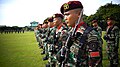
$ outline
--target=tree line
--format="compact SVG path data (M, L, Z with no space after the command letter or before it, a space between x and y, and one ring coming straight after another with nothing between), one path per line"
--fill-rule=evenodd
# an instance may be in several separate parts
M115 22L118 27L120 28L120 4L116 4L108 3L106 5L99 7L99 8L96 13L89 16L86 15L85 14L83 18L86 23L91 26L92 19L93 20L97 20L99 25L102 29L102 30L106 30L107 24L106 24L108 16L109 17L115 18L113 19L117 22Z
M4 34L13 33L24 33L24 28L22 27L15 27L17 26L13 27L3 26L0 26L0 32L1 34L6 33Z

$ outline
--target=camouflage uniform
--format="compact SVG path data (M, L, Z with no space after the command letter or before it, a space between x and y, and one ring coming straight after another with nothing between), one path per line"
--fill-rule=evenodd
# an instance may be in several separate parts
M118 55L119 41L119 28L116 26L111 26L113 27L108 27L106 32L106 36L105 34L104 39L106 40L107 44L107 48L106 51L107 49L108 58L110 62L110 66L113 67L117 67L118 63Z
M102 29L99 25L98 27L93 27L99 34L102 38Z
M38 46L41 47L42 45L41 46L42 42L41 37L42 32L42 28L39 28L40 23L36 28L37 29L34 29L35 34L37 42L38 42Z
M43 46L43 51L47 54L48 53L47 46L47 39L48 35L47 34L48 28L44 28L42 29L43 31L41 35L42 42Z
M99 37L98 33L94 30L91 28L89 27L84 31L90 31L86 33L86 32L83 33L83 34L79 32L76 32L76 34L73 38L73 43L71 47L70 48L69 58L67 64L67 66L75 67L73 66L77 67L81 67L81 66L85 67L89 66L93 67L96 66L100 66L101 63L100 62L101 59L100 54L100 48L99 48L101 44L101 41L99 41L101 37ZM91 53L98 54L95 56L91 56ZM76 30L79 31L79 30L80 29ZM89 28L91 29L88 29Z
M48 64L46 64L47 67L51 66L50 67L56 66L54 64L55 60L54 59L55 52L55 50L54 46L55 48L56 36L56 27L54 27L53 22L53 17L50 17L48 20L48 25L49 25L47 33L47 38L46 36L47 42L46 46L47 48L47 52L49 52L45 55L48 56Z
M65 67L89 67L100 66L100 62L101 56L100 58L100 53L101 49L100 51L101 40L100 40L101 38L97 32L92 28L91 27L87 27L87 23L86 25L82 20L84 19L81 18L83 9L82 3L79 1L70 1L66 3L64 3L61 7L61 14L62 12L65 16L65 19L67 23L68 26L71 27L72 27L72 29L68 32L69 38L67 38L67 41L64 48L64 45L63 48L64 51L60 51L64 53L62 54L66 56L64 57L63 58L62 66L63 65ZM76 24L78 25L76 27L75 25L76 22L80 24ZM72 34L71 33L73 34L75 31L75 35L70 35ZM73 28L73 27L75 26L75 28ZM69 11L72 10L74 11ZM79 19L78 17L79 15ZM65 61L64 59L65 58Z
M93 20L92 22L93 28L97 33L98 31L98 35L101 37L102 37L102 29L99 25L98 27L98 21L97 20ZM101 53L100 51L101 59L101 66L102 64L102 59L103 57L102 52L102 48L103 40L101 38L101 43L100 47L101 51L100 49Z
M35 35L37 42L39 42L38 38L39 30L38 32L38 28L37 26L35 30L34 28Z
M99 25L98 27L98 21L97 20L93 20L92 23L94 29L98 32L101 37L102 37L102 29Z
M58 49L59 51L62 47L64 43L65 44L68 34L69 29L68 28L65 24L65 26L63 25L61 25L60 29L57 31L56 32L57 41L56 45L58 45Z
M61 47L61 43L60 45L61 42L58 40L60 35L60 31L63 29L62 22L63 16L64 15L60 14L57 13L53 15L53 20L54 18L53 24L54 22L54 27L52 28L51 29L50 35L48 40L50 40L50 44L49 47L50 47L49 51L50 49L49 53L50 61L49 59L50 65L51 66L56 66L56 60L57 62L56 58L56 54Z
M59 47L56 55L57 61L57 66L60 67L61 67L63 61L65 57L64 51L65 52L63 47L65 46L66 41L68 37L68 32L72 29L70 28L69 28L66 26L67 27L63 26L61 28L61 32L60 30L57 34L58 39L57 44Z
M42 29L44 28L40 28L39 30L38 28L39 33L38 37L39 41L39 47L42 48L43 46L42 36L40 35L42 35L44 30Z
M48 54L47 47L46 48L47 44L47 40L48 34L47 36L48 28L48 20L47 22L48 18L46 18L43 23L42 26L42 30L41 37L43 48L43 52L40 54L46 54L47 55ZM49 59L48 58L48 56L46 56L42 59L45 60Z
M51 30L48 32L48 36L49 35L47 44L48 54L49 56L48 57L49 59L48 60L51 66L52 63L53 65L54 54L55 50L54 47L55 46L54 43L55 38L54 40L55 30L57 28L54 27L52 28L48 28Z
M94 30L91 30L87 35L87 45L88 49L87 47L88 51L87 49L88 53L88 59L89 57L88 62L89 66L93 67L95 67L93 66L102 67L102 39L100 35L98 34L99 33Z

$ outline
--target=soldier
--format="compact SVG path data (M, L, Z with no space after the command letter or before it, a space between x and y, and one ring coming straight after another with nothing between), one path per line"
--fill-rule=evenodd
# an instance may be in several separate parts
M54 56L56 51L55 50L56 35L56 27L54 26L53 17L50 17L48 20L48 27L49 25L47 35L48 35L46 39L48 40L47 43L48 55L47 54L48 58L48 64L46 64L46 67L50 67L48 66L53 67L55 66L54 62L55 62Z
M49 57L50 53L49 55L50 51L52 51L52 49L50 49L51 44L53 44L53 41L54 29L53 17L49 17L47 20L48 24L48 27L47 28L45 42L46 40L45 49L46 53L45 51L46 55L43 59L44 60L48 60L50 56Z
M48 55L47 44L47 40L48 34L47 36L48 28L48 18L46 18L43 23L42 25L42 29L43 31L41 35L42 42L43 46L43 52L40 54L46 54L46 55L43 59L43 60L47 60L48 59Z
M42 24L38 24L37 28L38 27L37 31L38 30L37 34L38 32L38 35L37 36L39 44L38 43L39 48L42 48L43 47L42 42L40 35L41 35L43 31L42 30Z
M55 46L56 44L56 48L60 49L61 47L62 46L58 43L58 39L60 35L60 33L62 29L63 25L62 26L63 22L63 18L64 18L62 14L57 13L53 15L53 21L56 28L55 33L56 31L56 35L54 36L56 36L55 40L56 38L55 42L56 40Z
M106 39L107 44L107 48L106 51L107 49L108 58L110 63L110 67L117 67L118 65L118 61L119 63L118 59L118 55L119 41L119 29L116 25L115 27L115 22L114 18L111 17L107 19L107 24L108 24L105 36L104 37L105 41Z
M45 19L42 25L42 34L41 32L40 37L42 41L41 45L43 45L43 52L41 52L41 54L45 54L45 44L47 43L46 40L46 35L48 24L47 19Z
M99 48L101 43L100 42L102 41L99 41L101 37L97 35L99 34L92 28L87 26L88 25L84 22L83 21L82 17L83 11L83 6L81 2L79 1L70 1L66 3L64 3L61 7L61 13L64 14L65 20L66 24L67 22L68 27L71 27L71 30L67 33L70 35L71 35L70 38L71 39L67 38L67 43L66 41L65 48L62 50L66 49L65 50L64 52L63 50L63 56L65 51L65 60L64 59L61 66L65 66L78 67L85 67L90 66L88 67L100 66L101 62L100 64L100 50ZM71 33L73 34L72 36ZM66 37L68 37L67 35Z
M38 26L34 28L34 31L37 42L38 42L38 36L37 38L38 32Z
M102 38L102 29L99 25L98 27L98 21L97 20L93 20L92 23L93 28L99 33Z
M93 20L92 23L93 28L99 33L100 37L102 37L102 28L98 25L98 21L97 20ZM101 51L100 55L101 53L101 62L102 64L102 59L103 57L102 52L102 48L103 40L101 38L102 43L101 41L100 50L101 48L100 52Z
M62 21L63 21L63 15L59 13L54 14L52 17L53 17L53 24L54 24L54 27L50 30L51 32L50 32L50 36L49 36L50 39L49 39L51 43L49 43L50 45L49 46L50 46L49 56L50 58L49 58L49 64L47 64L47 67L51 66L51 67L55 67L56 66L56 61L57 61L55 56L56 56L56 54L61 47L61 42L58 40L60 35L61 30L63 30L65 28L65 26L63 26L63 22ZM64 27L64 28L63 27ZM51 39L51 40L50 40Z

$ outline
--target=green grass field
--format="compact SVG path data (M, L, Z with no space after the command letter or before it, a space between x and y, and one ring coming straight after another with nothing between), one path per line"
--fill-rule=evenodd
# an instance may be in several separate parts
M45 65L47 62L48 61L43 61L42 59L44 55L42 55L39 53L43 50L41 49L39 49L38 44L36 41L34 34L34 32L26 32L24 33L19 33L21 34L16 33L15 35L15 33L11 34L0 34L0 67L45 67ZM104 40L103 51L103 65L104 67L108 67L109 62L108 61L105 46L106 48L106 43ZM120 51L120 47L119 50ZM120 52L118 53L120 54ZM120 55L119 56L120 59Z
M16 33L12 34L0 34L0 67L44 67L44 64L48 61L42 61L43 55L40 54L41 50L40 48L39 50L36 40L34 36L34 32L24 32L26 33L17 34L19 33L14 34Z

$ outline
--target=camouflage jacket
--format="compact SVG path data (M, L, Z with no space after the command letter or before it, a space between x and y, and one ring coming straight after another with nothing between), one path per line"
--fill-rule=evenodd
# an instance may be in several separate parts
M114 46L118 47L119 43L119 28L116 26L111 26L113 27L108 27L106 31L105 37L104 38L107 42L108 43L113 43L114 45Z
M99 34L102 38L102 29L99 25L98 27L93 27Z
M51 27L53 28L48 28L47 37L49 45L50 44L54 44L56 38L56 34L55 30L56 32L56 27Z
M89 60L87 59L90 57L90 53L92 52L96 52L96 51L100 52L101 38L98 34L98 32L96 32L93 28L89 27L87 27L82 34L80 31L79 33L80 29L79 27L77 31L76 30L76 35L74 36L72 42L73 40L73 43L71 47L70 48L70 55L68 56L70 56L68 61L70 62L68 63L73 63L73 64L77 62L80 64L82 65L80 66L85 65L87 65ZM69 31L69 33L71 32L73 31ZM98 56L100 56L99 54Z

